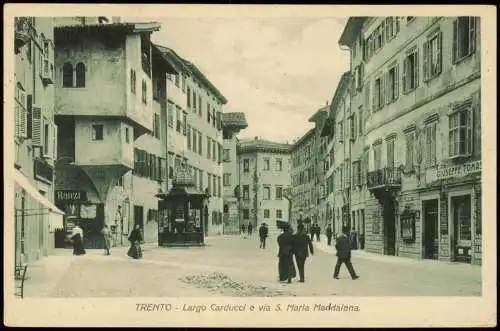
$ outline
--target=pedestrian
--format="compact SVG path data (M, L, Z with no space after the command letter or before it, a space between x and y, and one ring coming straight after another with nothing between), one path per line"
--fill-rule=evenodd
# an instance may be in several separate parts
M291 284L292 279L296 277L296 272L293 260L293 230L290 225L285 225L283 228L283 233L278 236L277 240L279 249L278 252L278 261L279 281L286 281Z
M351 246L352 250L357 250L358 248L358 241L357 243L358 238L357 233L355 229L356 228L352 228L351 232L350 233L350 238Z
M316 233L316 238L317 242L320 242L320 238L321 228L318 224L316 224L315 235Z
M139 224L136 224L135 227L130 234L129 238L128 239L131 244L131 246L129 249L127 255L135 259L141 259L142 257L142 249L140 245L141 242L143 241L142 232Z
M327 242L329 246L331 245L331 241L333 234L333 232L331 224L328 224L326 231L327 241Z
M248 235L250 236L252 235L252 231L253 227L251 223L249 223L248 226Z
M314 251L312 242L310 238L305 231L303 225L299 224L297 228L297 232L293 238L293 249L297 266L299 273L299 282L305 282L305 264L306 260L309 255L309 250L311 255L314 255Z
M336 256L337 254L337 261L335 266L333 278L338 279L338 275L343 262L346 266L352 279L355 280L359 278L354 269L351 260L351 246L350 241L348 236L349 232L349 227L343 227L342 232L337 238L335 247L337 251Z
M260 244L260 248L265 249L266 241L267 236L268 238L268 229L265 223L262 223L259 229Z
M312 241L314 240L315 228L315 223L314 223L310 225L310 237Z
M83 232L82 228L77 224L76 224L72 231L71 236L73 247L73 255L84 255L87 253L86 252L84 248L83 238L84 240Z
M112 234L106 223L101 231L103 238L104 245L105 255L110 255L111 242L112 238Z

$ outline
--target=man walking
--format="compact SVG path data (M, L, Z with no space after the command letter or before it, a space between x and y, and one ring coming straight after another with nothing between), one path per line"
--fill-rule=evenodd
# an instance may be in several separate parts
M265 249L266 241L267 236L268 238L268 229L265 223L262 223L259 229L260 244L260 248Z
M248 226L248 235L250 236L252 235L252 231L253 227L251 223L249 223Z
M320 242L320 238L321 228L319 225L320 224L316 224L315 232L316 236L316 241L319 242Z
M333 278L339 279L338 275L343 262L345 264L349 272L352 279L355 280L359 278L355 271L351 262L351 246L350 241L348 236L349 232L349 227L343 227L342 232L337 238L335 247L337 251L337 262L335 266Z
M327 243L330 247L331 243L331 240L333 235L333 231L331 225L332 224L328 224L327 228L326 229Z
M308 256L310 250L311 255L314 255L314 251L311 239L310 238L305 231L303 224L299 224L297 228L297 232L293 238L293 249L297 266L299 273L299 282L305 282L305 262Z

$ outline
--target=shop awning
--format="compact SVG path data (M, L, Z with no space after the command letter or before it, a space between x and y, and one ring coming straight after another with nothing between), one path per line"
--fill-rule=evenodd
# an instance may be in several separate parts
M58 208L50 201L38 191L20 171L14 168L14 181L19 185L34 199L41 203L44 207L40 211L44 210L48 211L50 218L50 224L51 230L63 227L63 216L65 213Z

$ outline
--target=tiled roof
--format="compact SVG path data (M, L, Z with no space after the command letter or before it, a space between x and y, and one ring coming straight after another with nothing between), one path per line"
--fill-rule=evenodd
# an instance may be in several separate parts
M94 31L111 30L129 32L157 31L159 31L161 26L159 22L139 22L135 23L119 22L121 23L97 24L76 24L64 25L55 27L55 31Z
M213 93L221 103L226 104L227 100L222 94L208 79L193 63L183 58L179 55L173 50L167 47L156 44L155 45L158 49L164 53L166 53L175 58L178 62L182 63L182 67L185 71L190 73L193 75Z
M304 142L306 142L309 138L314 137L314 133L315 129L314 127L310 129L307 132L295 142L292 148L293 149L294 149L299 146Z
M247 127L248 125L246 118L245 113L241 112L231 112L229 113L223 113L222 116L223 125L226 126L231 126L238 127L243 129Z
M289 153L293 145L281 143L274 142L266 140L259 139L255 140L241 140L239 144L238 149L239 153L259 152L282 153Z

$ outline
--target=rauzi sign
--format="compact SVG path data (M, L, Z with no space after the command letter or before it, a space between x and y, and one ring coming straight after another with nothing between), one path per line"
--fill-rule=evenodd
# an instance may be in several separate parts
M481 160L465 163L460 165L447 167L441 167L437 169L437 179L444 179L456 177L461 177L478 172L482 171Z
M61 201L72 201L70 202L79 201L85 201L87 200L86 193L85 191L71 190L59 190L55 192L55 199Z

